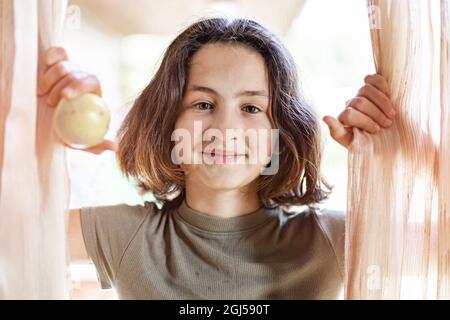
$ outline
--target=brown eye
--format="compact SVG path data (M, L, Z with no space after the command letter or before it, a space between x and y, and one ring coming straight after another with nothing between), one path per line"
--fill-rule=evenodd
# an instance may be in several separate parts
M255 106L252 105L246 106L242 109L249 113L257 113L261 111L260 109Z
M202 102L197 104L196 105L195 103L194 108L201 110L207 110L212 109L212 105L210 103Z

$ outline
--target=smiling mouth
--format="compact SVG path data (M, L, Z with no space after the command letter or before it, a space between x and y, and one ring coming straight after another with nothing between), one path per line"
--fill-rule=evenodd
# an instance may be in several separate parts
M220 164L234 163L246 156L246 154L236 153L228 153L216 152L212 151L214 152L202 152L203 155L206 156L207 160L212 160L213 163Z

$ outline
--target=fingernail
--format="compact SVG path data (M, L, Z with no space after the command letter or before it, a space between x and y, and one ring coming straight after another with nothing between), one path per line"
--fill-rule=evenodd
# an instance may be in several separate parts
M393 121L392 123L392 120L386 119L384 122L386 126L388 126L392 125Z
M74 95L74 91L70 89L65 89L64 91L63 89L62 95L68 99L72 99Z
M379 127L381 126L375 125L375 130L376 132L380 131L381 128Z
M396 113L395 109L391 109L389 113L390 116L393 117L397 114Z

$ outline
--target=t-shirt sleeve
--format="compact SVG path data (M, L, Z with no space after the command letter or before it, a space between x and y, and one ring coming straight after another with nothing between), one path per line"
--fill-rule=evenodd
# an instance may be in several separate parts
M345 212L341 211L334 211L325 209L321 208L323 209L318 210L317 215L320 226L328 238L336 256L338 264L340 270L342 275L344 275L344 269L345 247Z
M146 207L143 205L136 205L132 206L125 204L104 206L92 207L85 207L81 208L81 222L82 232L87 252L96 267L98 279L102 289L109 289L114 285L115 277L118 268L122 258L129 244L138 230L146 215Z

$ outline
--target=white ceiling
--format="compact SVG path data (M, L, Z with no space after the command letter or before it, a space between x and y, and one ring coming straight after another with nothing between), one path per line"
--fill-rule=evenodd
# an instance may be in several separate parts
M204 16L235 14L255 19L280 36L284 35L288 30L294 18L298 16L306 0L227 0L223 1L209 0L70 0L68 4L79 6L82 19L88 19L89 23L107 32L123 34L147 33L160 34L172 34L180 32L192 22Z

